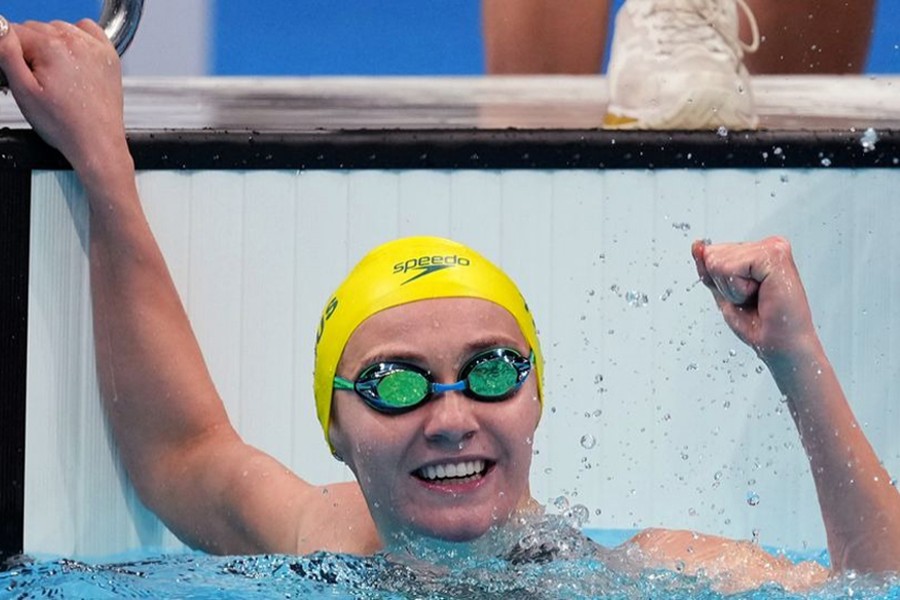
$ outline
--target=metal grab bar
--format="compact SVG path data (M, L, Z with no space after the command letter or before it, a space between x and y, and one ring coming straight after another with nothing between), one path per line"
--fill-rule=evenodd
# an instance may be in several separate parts
M131 43L137 31L142 15L144 0L104 0L100 17L98 22L118 52L119 56L123 55ZM8 83L5 76L0 70L0 88L6 87Z
M144 0L105 0L100 16L99 23L121 57L124 54L136 34L142 15Z

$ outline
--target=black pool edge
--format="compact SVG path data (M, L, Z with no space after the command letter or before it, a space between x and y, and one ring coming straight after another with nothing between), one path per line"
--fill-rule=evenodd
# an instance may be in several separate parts
M129 132L129 143L138 170L148 170L377 169L705 169L728 168L900 168L900 130L767 130L724 133L701 131L521 130L444 129L440 130L319 130L303 132L212 130L137 130ZM50 170L70 168L60 154L43 144L32 131L4 129L0 131L0 170Z
M0 371L0 571L6 559L22 552L23 542L25 451L25 419L27 340L31 171L2 171L0 175L0 255L4 256L0 264Z

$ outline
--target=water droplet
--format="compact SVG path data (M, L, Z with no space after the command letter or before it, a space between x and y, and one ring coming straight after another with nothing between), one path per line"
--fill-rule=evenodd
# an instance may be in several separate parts
M869 152L875 150L876 145L879 140L879 137L876 131L872 127L867 128L860 139L861 144L864 152Z
M585 506L581 504L577 504L572 507L568 515L570 522L575 526L580 528L589 520L590 516L589 509Z
M582 447L586 449L593 449L596 444L596 440L594 436L590 434L586 434L581 437L580 443Z
M751 506L756 506L760 503L760 498L758 494L752 490L747 493L746 500L747 504Z
M553 505L560 511L564 511L569 508L569 502L566 496L561 495L553 500Z
M632 290L625 293L625 299L631 306L639 308L648 305L649 300L647 295L639 291Z
M820 162L820 164L824 167L830 167L832 163L829 157L823 157Z

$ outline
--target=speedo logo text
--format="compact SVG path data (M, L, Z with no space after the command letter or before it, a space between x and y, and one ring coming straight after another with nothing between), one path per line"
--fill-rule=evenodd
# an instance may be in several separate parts
M404 285L422 277L441 270L449 268L466 267L470 266L471 262L468 258L457 255L428 255L414 258L410 258L404 261L397 263L393 266L393 274L398 275L413 273L412 277L404 281L401 285Z

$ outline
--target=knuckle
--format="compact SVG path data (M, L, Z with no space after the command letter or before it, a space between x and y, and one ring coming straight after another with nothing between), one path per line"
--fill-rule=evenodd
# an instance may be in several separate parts
M784 236L772 236L766 240L768 245L781 256L791 256L791 246L789 241Z
M47 51L53 53L67 50L67 45L65 40L61 37L57 35L53 35L47 39L44 45Z

